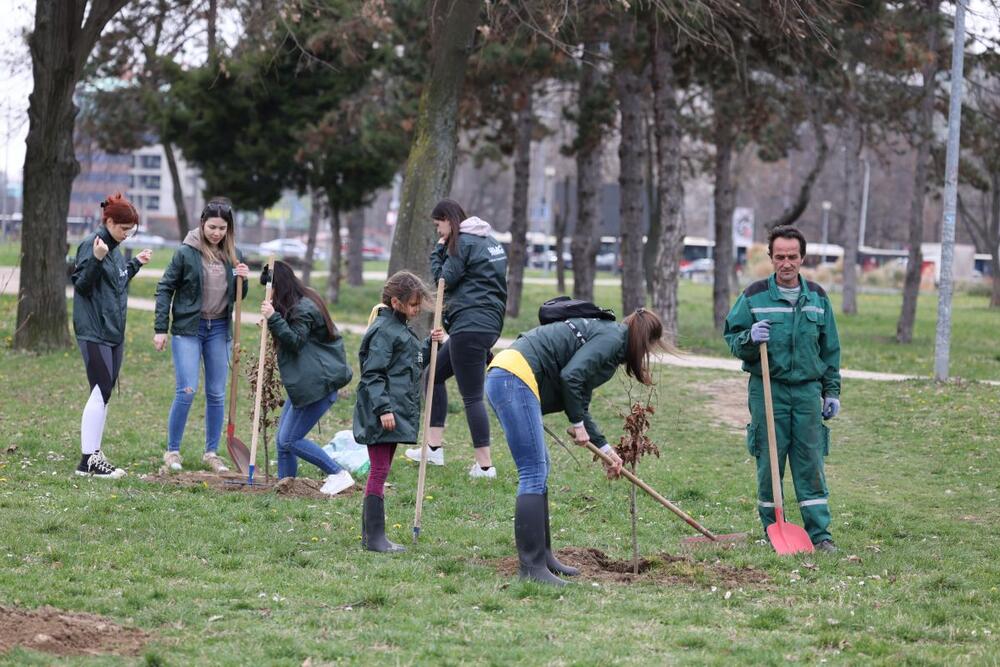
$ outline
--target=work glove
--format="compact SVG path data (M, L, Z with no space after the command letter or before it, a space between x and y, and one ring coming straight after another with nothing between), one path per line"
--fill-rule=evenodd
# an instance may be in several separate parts
M833 397L825 397L823 405L822 414L823 419L827 420L837 416L840 409L840 403L839 398Z
M758 344L769 341L770 333L769 334L771 324L769 320L761 320L753 324L750 331L751 335L751 339L753 343Z

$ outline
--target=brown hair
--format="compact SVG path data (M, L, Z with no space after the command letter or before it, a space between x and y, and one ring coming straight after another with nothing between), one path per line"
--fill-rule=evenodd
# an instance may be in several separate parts
M102 222L106 224L109 220L121 226L137 226L139 222L139 217L136 209L132 203L123 196L121 192L116 192L100 203L102 210Z
M779 238L794 239L798 241L800 250L801 257L805 258L807 244L804 235L795 227L788 225L781 225L772 229L768 236L768 256L772 256L774 239Z
M407 304L414 296L419 296L421 302L431 300L431 294L423 281L413 273L404 270L394 273L386 282L382 290L381 302L373 307L368 321L369 327L381 309L385 307L391 307L391 299L394 297Z
M445 220L450 223L451 229L447 242L447 250L449 255L454 256L458 254L458 244L461 222L468 217L462 207L456 201L449 199L443 199L436 205L432 211L431 216L433 220Z
M659 317L653 312L640 307L633 313L622 319L627 328L625 358L626 373L642 383L648 385L652 384L652 379L649 371L650 357L655 350L664 350L668 349L661 339L663 331L663 326Z
M286 263L280 260L274 262L274 269L272 277L272 293L271 298L274 309L287 321L294 308L302 298L307 298L313 301L324 318L329 335L329 342L338 339L340 335L330 315L326 304L317 292L304 284L295 274L293 269Z
M228 258L231 264L235 266L238 262L235 250L235 228L231 201L225 197L213 197L205 206L200 217L201 243L201 253L204 260L208 262L220 261L224 256ZM220 246L209 246L204 233L204 226L207 220L218 217L227 223L227 230Z

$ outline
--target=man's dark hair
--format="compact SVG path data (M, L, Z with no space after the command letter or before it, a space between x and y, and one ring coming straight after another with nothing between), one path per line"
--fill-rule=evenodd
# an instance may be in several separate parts
M805 258L807 245L804 235L796 228L789 225L782 225L772 229L768 236L768 257L772 255L774 239L779 238L794 239L798 240L800 249L800 255Z

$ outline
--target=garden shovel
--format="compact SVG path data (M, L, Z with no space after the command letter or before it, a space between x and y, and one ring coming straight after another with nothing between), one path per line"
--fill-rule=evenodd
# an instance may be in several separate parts
M249 453L248 472L248 484L252 486L255 469L255 460L259 437L260 416L263 390L263 376L267 350L268 332L267 320L262 318L261 327L261 337L259 355L255 402L253 417L253 427L251 448ZM274 255L268 258L267 264L269 279L265 291L265 300L270 302L274 277Z
M423 433L417 485L415 516L413 526L413 543L417 542L421 528L423 498L429 445L427 443L430 424L430 413L433 396L438 348L438 341L432 341L431 345L426 396L421 424ZM435 304L432 331L441 328L445 283L443 277L438 281Z
M767 428L768 446L772 491L775 515L775 522L767 527L766 532L773 547L778 554L787 555L803 552L814 552L814 547L808 534L802 527L785 522L783 514L782 487L779 470L768 357L767 342L762 342L760 348Z
M230 387L230 400L228 418L226 447L230 458L240 474L247 474L250 460L250 452L244 443L234 435L235 427L234 422L236 409L239 374L240 352L241 307L244 278L237 276L237 286L235 310L235 326L233 334L233 352Z

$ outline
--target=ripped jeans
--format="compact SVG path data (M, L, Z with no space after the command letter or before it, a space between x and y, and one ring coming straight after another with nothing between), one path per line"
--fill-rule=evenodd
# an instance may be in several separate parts
M225 396L229 353L228 337L230 322L225 318L209 320L201 318L197 336L175 335L171 336L171 347L175 372L176 393L168 416L168 451L179 451L189 412L198 388L201 361L204 361L206 411L205 416L205 452L217 452L223 424Z

